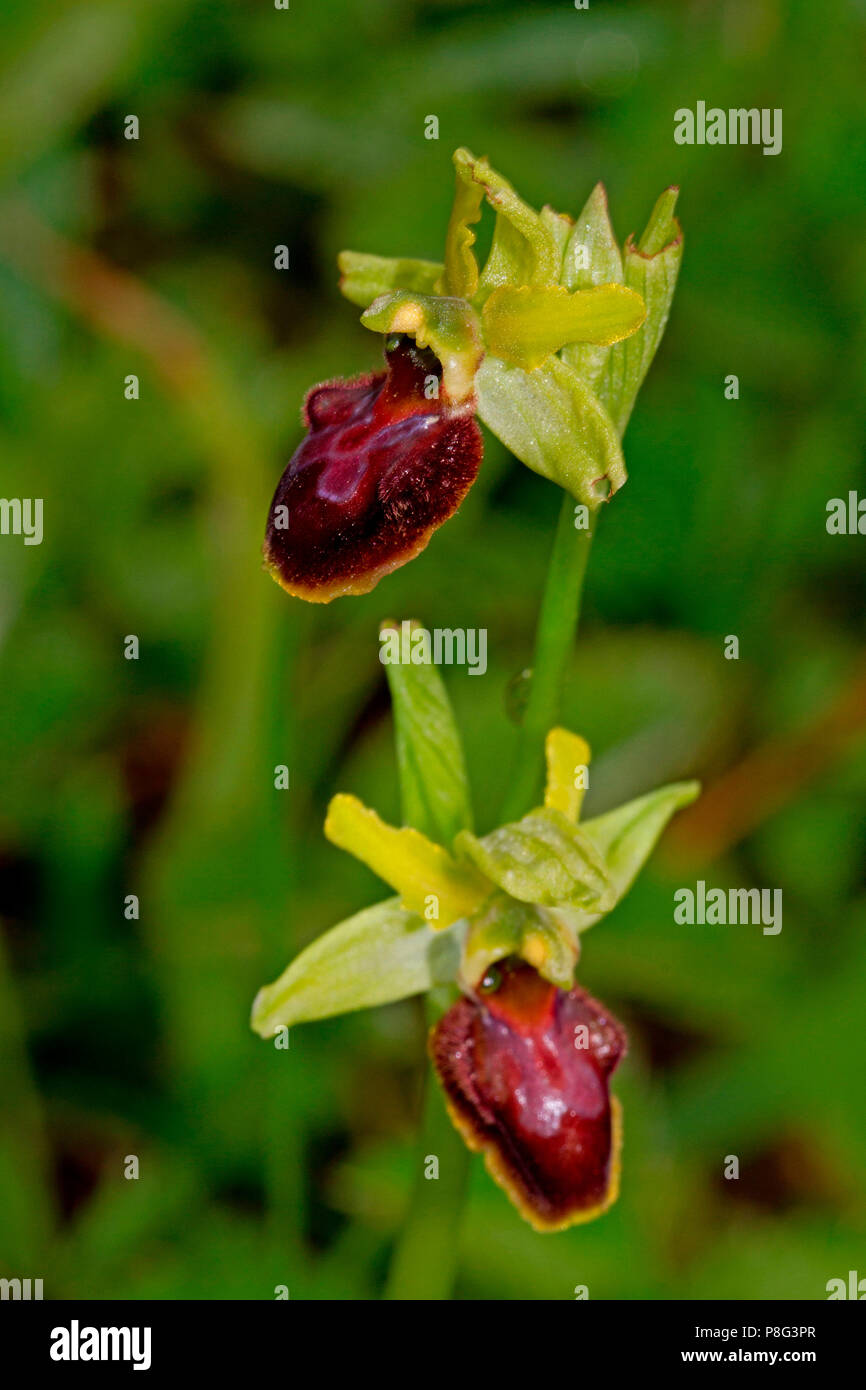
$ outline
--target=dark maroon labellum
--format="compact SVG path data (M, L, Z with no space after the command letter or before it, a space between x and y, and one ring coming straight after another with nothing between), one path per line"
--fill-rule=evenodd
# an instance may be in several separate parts
M539 1230L556 1230L600 1214L615 1200L618 1188L619 1106L609 1093L609 1078L626 1049L626 1036L620 1024L579 986L566 993L544 980L527 963L514 959L500 963L478 997L464 997L451 1007L431 1033L430 1052L447 1097L450 1115L472 1149L483 1151L488 1168L527 1220Z
M326 602L338 596L368 592L385 575L414 557L426 546L432 532L454 513L477 475L482 453L481 432L474 418L474 401L450 406L441 379L441 366L431 351L419 349L410 338L400 337L387 342L387 372L319 385L309 393L304 407L308 431L282 475L271 505L264 547L266 566L286 591L309 600ZM440 393L428 399L433 378Z

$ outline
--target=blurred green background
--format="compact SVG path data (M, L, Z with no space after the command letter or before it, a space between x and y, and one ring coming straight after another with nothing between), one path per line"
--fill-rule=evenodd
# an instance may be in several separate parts
M452 191L451 150L461 143L489 156L529 201L576 213L597 178L606 181L617 235L640 230L660 189L679 182L687 248L670 326L625 438L630 483L603 515L563 720L594 745L590 813L681 775L701 777L707 794L676 823L628 900L585 940L580 979L628 1024L633 1046L617 1080L627 1117L622 1198L601 1221L552 1237L532 1234L474 1159L455 1295L469 1299L617 1298L824 1298L827 1280L866 1268L866 1035L864 539L826 534L826 501L864 484L865 5L764 0L643 4L348 0L336 4L155 0L41 6L7 0L0 30L0 400L3 497L44 497L44 544L0 536L0 1053L0 1276L44 1277L46 1297L271 1298L278 1283L305 1299L378 1298L415 1174L425 1032L418 1000L293 1030L288 1053L256 1040L246 1024L253 993L321 930L381 895L381 884L320 834L327 797L343 788L396 818L399 792L376 628L384 616L489 630L488 676L444 672L466 740L479 821L494 822L515 736L505 689L527 662L559 495L492 441L468 501L419 558L365 597L313 608L285 597L259 567L269 495L300 434L299 403L312 382L373 367L381 348L335 288L339 248L439 258ZM697 102L784 109L784 151L674 145L673 111ZM675 925L672 891L696 882L784 889L784 930ZM274 245L290 247L290 271L274 270ZM275 764L290 767L290 791L274 790ZM725 635L739 636L740 661L723 659ZM740 1180L723 1179L727 1154L740 1156ZM123 659L126 635L140 637L140 660ZM127 374L140 376L140 400L123 398ZM140 118L139 141L123 139L126 115ZM726 375L739 376L740 400L724 399ZM423 139L428 114L439 116L439 141ZM140 896L139 920L123 916L128 893ZM140 1157L139 1181L123 1178L129 1154Z

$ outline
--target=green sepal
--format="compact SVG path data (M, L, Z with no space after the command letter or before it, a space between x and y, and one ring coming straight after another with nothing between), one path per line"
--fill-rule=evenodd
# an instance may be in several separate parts
M497 437L529 468L559 485L594 511L627 480L619 434L603 406L575 370L555 356L530 373L490 355L486 356L475 378L479 416Z
M571 292L563 286L533 287L501 287L493 291L484 303L482 314L483 332L489 352L511 364L531 371L542 364L550 355L569 343L612 344L634 333L644 320L646 312L641 297L625 285L609 284Z
M398 290L375 300L361 317L362 324L373 331L384 334L407 334L414 337L419 347L430 347L441 364L443 385L449 401L460 404L473 396L475 374L483 353L477 316L467 301L460 298L419 294L405 290Z
M606 191L602 183L597 183L575 221L563 256L562 283L569 289L580 289L602 284L623 283L623 267L622 256L610 220Z
M557 250L557 262L556 283L564 283L563 272L566 250L574 228L573 219L567 214L557 212L549 205L543 205L539 216L552 237Z
M477 298L480 303L498 285L555 284L558 279L560 256L556 238L547 220L521 199L507 179L493 170L486 159L477 159L464 147L455 152L454 161L458 176L465 181L480 186L489 205L497 213L491 249L478 285Z
M449 698L440 674L433 664L418 665L401 661L383 663L391 695L404 822L448 847L461 829L472 829L471 799L462 746ZM387 621L380 626L380 635L395 630L402 635L395 622ZM412 623L409 630L419 625Z
M624 897L653 851L668 822L675 813L695 800L700 791L700 783L693 781L668 785L629 802L599 817L583 822L581 828L602 859L614 891L614 905ZM570 915L574 930L581 932L599 920L603 912L578 910Z
M359 912L322 935L301 952L276 981L260 990L253 1004L251 1026L261 1037L272 1038L278 1028L396 1001L454 980L458 970L463 928L434 932L422 918L403 909L396 897Z
M491 964L510 956L518 956L528 961L541 975L559 988L571 989L579 951L579 938L571 929L563 915L554 910L520 902L504 893L496 893L469 921L464 940L459 979L465 988L475 989Z
M362 308L367 308L372 302L383 294L402 289L427 295L435 291L443 272L443 264L425 260L409 258L389 258L347 250L339 253L337 261L341 276L339 287L345 298Z
M638 392L660 343L668 319L682 257L683 239L680 225L674 214L679 189L669 188L658 199L643 235L636 246L631 236L626 242L624 259L624 282L641 295L646 305L647 317L641 329L629 339L610 349L604 372L598 383L598 393L622 437Z
M622 255L610 221L606 191L603 184L597 183L578 217L564 252L561 277L563 285L572 290L586 290L596 285L622 284L624 277ZM594 389L609 357L609 345L586 343L572 343L562 350L562 359L576 369L587 384Z
M475 233L469 229L479 221L484 197L484 187L466 176L461 157L462 152L458 150L454 156L456 179L455 193L446 238L445 261L439 289L441 293L471 299L478 289L479 269L472 248L475 242Z
M453 847L496 885L519 901L550 907L579 907L589 911L607 912L614 902L614 890L601 855L583 831L558 810L547 807L536 809L520 820L498 828L480 839L465 830L456 837Z

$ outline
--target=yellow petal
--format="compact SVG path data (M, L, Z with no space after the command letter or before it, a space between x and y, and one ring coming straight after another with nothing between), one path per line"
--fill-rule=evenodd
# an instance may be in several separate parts
M493 889L484 876L470 865L457 864L446 850L412 828L395 828L382 821L378 815L353 796L338 793L330 802L324 828L327 838L365 863L398 893L405 908L429 920L431 927L443 928L476 910ZM436 900L437 917L430 918L431 898Z
M589 746L583 738L562 728L554 728L548 733L545 744L547 775L544 806L558 810L573 822L577 823L586 787L579 784L586 781L584 774L591 755Z
M570 343L612 344L635 333L647 315L642 295L623 285L609 284L571 291L562 286L500 287L492 292L483 307L483 326L486 343L491 353L530 372L541 365L549 355Z

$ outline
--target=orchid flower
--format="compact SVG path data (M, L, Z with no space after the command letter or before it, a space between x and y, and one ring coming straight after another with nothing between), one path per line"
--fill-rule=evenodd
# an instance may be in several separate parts
M625 1032L610 1012L574 982L583 932L607 916L626 893L671 816L698 794L695 782L670 785L585 822L580 815L590 753L585 740L559 727L546 740L547 779L543 805L481 837L474 833L462 748L441 678L432 666L389 666L404 806L409 825L391 826L353 796L339 793L330 802L324 828L329 841L365 862L396 894L339 924L301 952L277 981L261 990L253 1007L252 1026L263 1038L273 1037L281 1028L430 991L447 983L461 994L431 1031L429 1049L453 1121L471 1148L482 1152L488 1169L527 1220L539 1231L556 1230L602 1213L617 1194L621 1124L609 1081L626 1048Z
M462 148L455 151L456 190L441 263L344 251L339 258L342 294L363 309L361 323L384 338L386 371L314 386L303 408L307 432L279 480L269 512L264 548L265 567L291 595L318 602L371 590L381 578L423 551L435 529L455 513L479 471L483 446L477 416L527 467L558 484L592 512L627 480L619 437L664 329L680 260L681 233L673 213L678 190L663 192L637 245L630 237L621 252L612 232L603 185L597 185L576 221L547 207L536 213L488 163ZM474 252L475 232L485 202L496 213L490 254L480 270Z

